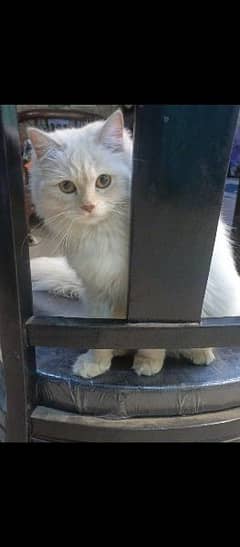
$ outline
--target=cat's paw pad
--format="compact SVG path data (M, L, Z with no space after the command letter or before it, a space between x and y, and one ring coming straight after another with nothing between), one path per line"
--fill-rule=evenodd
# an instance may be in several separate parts
M195 349L197 350L192 350L188 357L190 358L193 363L193 364L200 365L208 365L212 363L215 359L215 355L211 349Z
M132 367L138 376L144 375L145 376L150 376L155 375L161 371L164 361L164 356L162 359L161 356L158 360L154 359L150 359L149 357L145 357L141 355L136 354L134 358L133 367Z
M49 293L54 295L55 296L59 296L70 299L79 299L83 296L84 292L84 288L78 285L63 286L61 285L62 286L57 286L53 288L48 291Z
M95 362L88 357L87 358L87 354L83 354L78 358L73 366L73 373L76 375L86 379L95 377L101 375L109 369L111 365L111 360L107 361L106 360L97 362Z

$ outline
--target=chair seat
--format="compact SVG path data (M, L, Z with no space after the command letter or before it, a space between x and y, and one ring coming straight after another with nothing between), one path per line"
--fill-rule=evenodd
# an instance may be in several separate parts
M208 366L201 366L193 365L185 359L178 360L171 357L167 358L161 372L153 377L139 377L131 370L132 356L115 358L109 371L102 375L89 380L74 376L71 371L75 359L81 352L77 349L36 347L37 365L37 384L39 403L44 406L86 415L91 415L112 418L184 416L224 410L240 406L240 348L220 348L216 350L217 360ZM54 297L44 293L35 293L34 298L34 311L36 315L42 315L85 316L85 311L80 303L75 301L70 301L60 297ZM5 404L3 374L0 378L0 429L4 427L6 409Z
M71 371L73 362L81 352L75 349L63 348L36 348L38 373L38 391L40 399L40 404L76 413L119 418L133 417L174 416L191 415L227 409L240 406L240 348L221 348L216 350L217 360L208 366L195 366L185 359L178 360L171 357L167 358L161 372L153 377L139 377L131 370L132 358L128 356L114 359L110 370L102 375L89 380L74 376ZM44 314L71 316L85 316L86 312L81 303L37 292L34 296L34 308L36 314Z
M208 366L198 366L184 360L167 359L161 372L153 377L139 377L131 370L132 358L114 358L110 371L90 380L86 380L75 376L71 372L71 367L79 351L62 348L37 348L38 378L38 391L41 405L76 413L115 418L140 417L181 416L198 414L233 408L240 405L240 348L234 349L218 349L217 361Z

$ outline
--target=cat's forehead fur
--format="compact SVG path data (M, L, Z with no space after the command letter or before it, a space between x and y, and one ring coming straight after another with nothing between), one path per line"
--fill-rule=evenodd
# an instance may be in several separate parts
M64 147L65 149L69 150L73 148L76 149L76 145L84 146L82 147L86 148L98 144L98 138L102 129L104 125L104 121L96 121L79 128L75 128L59 129L47 134L51 137Z
M123 130L122 141L122 147L116 150L112 149L103 143L100 138L102 130L106 122L102 121L97 121L80 128L61 129L50 133L45 134L47 139L49 139L49 147L47 152L39 161L34 153L33 161L35 165L36 162L43 166L44 163L57 161L60 169L60 165L70 168L77 169L81 171L92 169L114 168L114 164L118 169L124 166L131 167L132 143L129 133L126 129Z

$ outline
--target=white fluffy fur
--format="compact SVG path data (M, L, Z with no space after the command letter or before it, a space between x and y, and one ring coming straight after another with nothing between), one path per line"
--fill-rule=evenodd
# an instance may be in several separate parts
M61 247L70 265L82 280L93 305L91 315L100 314L104 308L104 315L112 311L115 316L122 317L126 314L126 305L128 270L129 215L132 143L127 131L123 132L121 114L113 116L117 120L115 133L110 122L95 122L80 129L61 130L47 135L35 129L29 130L29 135L38 153L33 160L33 166L31 176L31 185L33 198L38 214L45 222L52 234L67 243ZM95 189L96 180L100 174L112 175L112 185L104 190ZM66 194L60 191L58 184L65 180L72 180L77 187L77 194ZM96 209L90 214L80 208L83 204L93 202ZM119 138L119 133L124 135L123 141ZM41 147L36 146L40 140ZM109 132L105 131L109 126Z
M75 286L77 278L82 279L91 303L90 315L120 318L126 315L128 271L130 186L131 182L132 142L127 132L123 127L122 114L118 111L105 122L95 122L79 129L67 129L48 134L30 128L29 134L35 149L31 180L33 199L39 216L43 218L53 236L58 238L71 269L64 263L60 272L53 267L54 287L56 280L65 292L66 285ZM223 222L220 220L217 232L216 241L203 308L203 316L219 316L240 315L240 282L234 264L231 246ZM86 378L101 374L110 367L113 350L92 350L77 359L73 369L75 373ZM137 351L133 367L137 374L151 375L161 371L165 356L165 350L143 350ZM208 363L215 359L211 349L181 351L197 364ZM70 179L76 185L77 193L67 195L59 190L59 182ZM104 190L97 189L95 184L97 177L102 174L112 175L112 184ZM96 207L90 213L80 207L89 203ZM43 259L41 265L42 273L47 265L48 259ZM42 280L38 286L44 287Z
M214 249L205 296L203 306L202 317L215 317L240 316L240 279L236 269L233 255L233 251L230 238L230 231L220 217L216 236Z
M85 291L81 281L72 268L69 266L65 257L60 256L58 257L41 257L32 259L30 263L31 268L32 286L34 291L47 291L53 294L71 298L79 298L83 296Z

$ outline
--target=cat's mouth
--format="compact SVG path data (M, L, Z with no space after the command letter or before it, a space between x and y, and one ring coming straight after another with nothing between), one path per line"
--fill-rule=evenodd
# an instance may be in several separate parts
M98 222L106 218L106 214L98 214L100 213L96 210L90 211L83 210L81 209L78 214L78 217L79 223L89 224L93 224Z
M80 209L79 216L81 217L90 218L95 217L97 216L95 211L89 211L82 209Z

